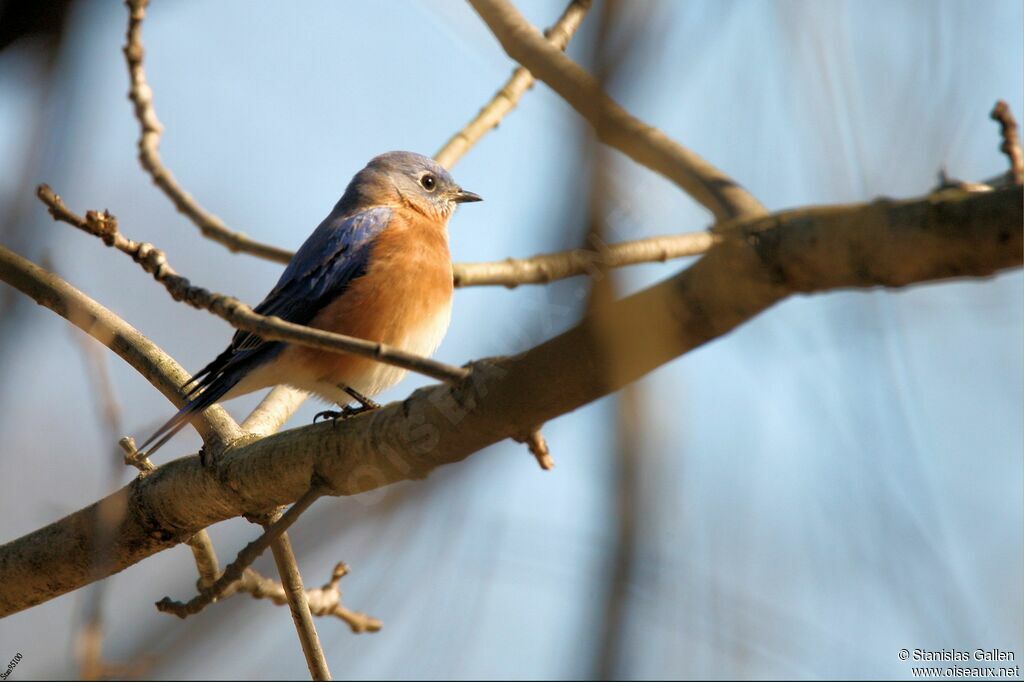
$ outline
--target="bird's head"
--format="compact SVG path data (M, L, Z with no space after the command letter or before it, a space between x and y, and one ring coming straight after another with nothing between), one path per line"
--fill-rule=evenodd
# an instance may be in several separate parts
M375 157L353 178L341 202L354 202L363 207L370 205L405 205L432 218L447 221L459 203L482 201L481 197L460 187L446 170L430 158L411 152L390 152Z

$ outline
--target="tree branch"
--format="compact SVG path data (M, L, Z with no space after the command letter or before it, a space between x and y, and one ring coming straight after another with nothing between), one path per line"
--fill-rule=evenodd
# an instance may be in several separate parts
M191 550L196 564L199 575L198 586L200 590L207 588L215 582L220 574L219 562L209 534L204 529L185 541Z
M341 604L340 580L349 572L346 564L340 562L335 568L331 578L323 587L303 591L302 600L306 605L305 609L315 616L334 616L346 622L354 634L379 631L383 626L381 621L364 613L350 610ZM276 605L290 604L289 594L283 583L264 576L251 568L245 568L241 578L226 586L217 600L222 600L240 593L247 593L257 599L269 599ZM204 529L186 541L192 550L200 576L198 587L201 593L207 591L221 575L215 551L208 533ZM301 577L286 532L276 541L271 542L271 548L275 553L275 562L286 542L287 548L278 569L282 575L296 573L297 581L293 580L292 590L302 590ZM272 424L260 422L262 427L272 429L264 432L254 432L260 435L269 435L277 430ZM248 435L255 435L247 426L261 408L257 409L242 426ZM315 636L315 627L306 637ZM304 395L297 392L293 395Z
M249 306L234 298L191 285L190 281L176 272L167 261L165 253L150 244L134 242L120 233L116 218L108 212L88 211L84 219L71 211L48 185L42 184L37 191L38 196L48 207L54 220L65 222L103 240L106 245L113 247L128 255L165 287L174 299L217 315L236 328L251 332L266 340L287 342L333 352L346 352L400 367L443 381L454 381L466 377L466 370L372 341L333 333L258 314Z
M330 616L338 618L346 623L354 634L380 631L384 626L380 620L361 612L352 611L341 604L342 594L340 590L340 579L350 572L345 562L339 562L335 567L330 580L323 587L306 590L306 599L312 615L322 617ZM284 586L280 582L264 576L252 568L246 568L241 579L231 584L220 597L219 602L244 592L256 599L268 599L276 605L284 605L288 603Z
M497 126L518 104L523 95L533 87L536 78L525 68L519 66L505 84L481 110L476 117L461 130L450 138L434 157L439 164L450 169L483 137ZM558 50L564 51L585 17L592 4L591 0L572 0L555 25L545 31L544 38Z
M331 675L312 615L296 557L286 531L273 541L270 546L280 577L285 600L289 607L304 656L313 680L331 680ZM268 533L273 526L273 523L268 523L263 526ZM277 514L277 521L282 515Z
M231 230L220 218L206 210L179 184L169 169L164 165L159 153L159 145L163 127L157 117L153 101L153 92L146 80L143 61L145 51L142 41L142 25L149 0L125 0L129 10L129 19L126 44L123 51L127 62L131 84L129 96L134 106L135 115L140 125L140 136L138 144L140 164L151 177L153 181L168 197L180 212L187 216L200 230L204 236L224 246L234 253L242 252L281 263L289 262L293 254L285 249L253 240L243 233Z
M471 4L497 38L508 55L549 86L568 103L591 125L602 142L624 153L635 161L667 177L713 213L717 221L765 214L764 206L732 179L698 155L674 141L661 131L635 118L605 93L599 82L571 59L546 41L507 0L470 0Z
M652 262L661 262L704 253L716 242L716 237L708 232L695 232L637 240L610 245L591 250L577 249L539 255L524 259L509 258L498 262L455 264L454 269L456 287L500 285L511 288L524 284L545 284L558 280L579 275L592 275L602 268L607 269Z
M246 569L274 542L280 538L305 510L325 493L320 485L314 485L305 491L285 513L267 526L264 533L255 540L246 545L236 558L212 584L187 603L177 602L166 597L156 604L158 610L185 618L200 612L207 606L222 597L233 584L241 579Z
M192 376L172 358L136 329L112 312L54 274L0 246L0 279L66 319L109 348L123 359L178 408L185 404L185 396L180 387ZM212 447L224 446L227 442L218 433L236 437L241 434L236 423L219 405L206 409L194 424L204 441Z
M992 119L999 123L1001 132L1002 142L1000 149L1007 157L1011 167L1007 173L1011 183L1018 184L1024 183L1024 155L1022 151L1017 123L1008 104L1004 100L999 100L990 115Z
M242 423L241 428L247 434L254 436L265 436L277 432L298 409L308 397L308 393L283 385L279 385L272 389Z
M345 563L338 563L333 572L330 581L322 587L306 591L306 598L312 613L317 616L334 616L346 622L353 633L378 632L383 626L382 622L366 614L349 610L341 604L340 580L347 574L349 569ZM279 583L263 576L249 568L238 585L240 590L248 593L255 599L269 599L279 606L287 603L283 586Z
M948 191L921 199L793 210L726 225L715 231L722 237L698 262L676 276L610 305L600 330L590 316L565 333L517 356L472 364L470 377L456 384L421 388L406 400L338 424L317 424L284 432L232 448L221 455L213 472L202 467L195 456L175 460L114 494L128 499L128 511L115 537L109 575L190 537L199 529L243 513L289 503L303 495L315 479L325 481L333 495L351 495L399 481L425 477L438 466L462 460L478 450L596 400L694 348L723 335L789 295L846 288L901 287L916 283L962 277L985 277L1022 264L1024 243L1021 187L979 193ZM0 547L0 617L29 607L95 581L93 528L101 501ZM0 277L11 279L9 267L0 267Z

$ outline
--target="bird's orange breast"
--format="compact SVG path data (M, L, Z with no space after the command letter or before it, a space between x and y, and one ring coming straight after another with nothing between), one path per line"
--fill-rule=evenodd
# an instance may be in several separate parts
M367 273L354 280L339 298L325 306L310 322L312 327L378 342L429 357L441 342L449 322L453 292L453 279L446 227L407 209L397 209L390 224L377 238L370 255ZM397 368L353 355L332 353L289 345L281 354L284 365L295 368L314 381L328 386L347 385L367 395L375 394L400 380L405 372Z

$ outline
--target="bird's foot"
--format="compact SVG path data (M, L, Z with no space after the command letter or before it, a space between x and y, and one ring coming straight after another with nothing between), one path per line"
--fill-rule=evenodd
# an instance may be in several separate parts
M200 448L198 452L200 462L202 467L205 469L213 468L215 464L214 458L204 444Z
M331 420L335 422L343 421L368 411L379 409L380 405L375 403L370 404L364 404L356 407L350 406L345 406L340 410L327 410L317 413L314 417L314 424L321 420Z

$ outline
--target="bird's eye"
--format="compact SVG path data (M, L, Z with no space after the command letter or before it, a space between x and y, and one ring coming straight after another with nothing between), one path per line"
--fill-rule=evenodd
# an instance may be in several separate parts
M436 179L433 174L427 173L421 177L420 182L421 186L428 191L433 191L436 186Z

